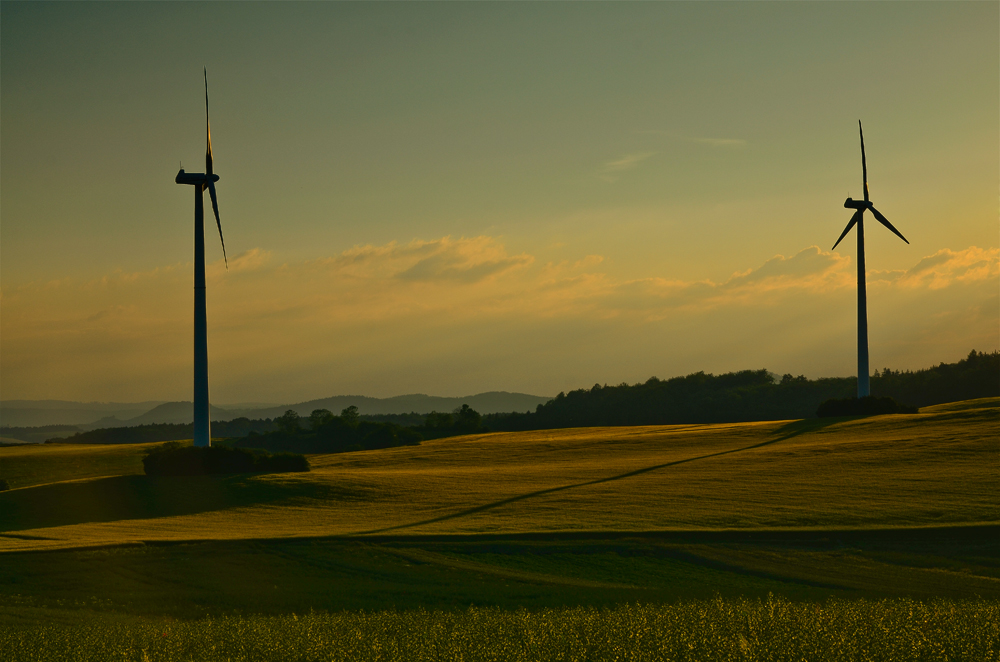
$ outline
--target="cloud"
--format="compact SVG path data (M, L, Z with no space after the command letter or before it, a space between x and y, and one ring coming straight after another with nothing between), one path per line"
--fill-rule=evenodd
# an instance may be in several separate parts
M626 155L616 160L610 161L604 164L602 171L608 173L625 171L633 168L643 161L653 156L656 152L644 152L642 153L635 153Z
M869 279L893 283L901 287L912 289L924 288L934 290L942 289L959 282L973 282L1000 277L1000 249L983 249L974 246L961 251L944 249L922 259L911 269L904 271L883 271L869 272Z
M674 279L661 276L619 280L601 270L605 259L599 255L536 266L534 255L509 253L499 239L487 236L454 238L446 236L440 239L358 246L331 257L293 264L272 265L270 252L255 247L232 260L228 275L219 262L212 265L214 287L225 286L226 296L212 296L214 306L233 306L232 316L266 316L281 311L306 310L315 318L383 319L416 311L474 316L486 310L491 314L585 314L600 310L605 314L618 314L628 310L657 314L669 309L702 310L735 305L779 305L784 298L801 294L816 296L856 287L851 258L810 246L790 256L777 255L752 268L738 272L723 281ZM66 315L67 319L98 320L163 307L153 302L173 291L172 301L185 299L190 265L173 265L130 274L117 270L100 278L75 285L69 282L29 284L17 288L4 299L5 314L28 314L29 309L78 310L87 314ZM869 271L869 282L874 286L933 291L966 284L997 280L1000 275L1000 250L972 247L959 251L944 249L924 258L907 271Z
M239 391L245 399L272 399L316 383L314 398L341 389L355 391L379 377L383 394L405 392L401 379L415 391L433 388L426 380L478 374L480 390L515 385L491 380L500 374L536 375L541 381L582 371L590 382L625 368L655 374L643 366L654 357L686 357L660 376L713 367L713 360L802 372L809 369L780 364L796 352L807 365L827 366L831 343L850 358L856 278L850 257L811 246L788 256L777 255L721 280L692 280L660 274L624 280L597 254L541 264L534 255L510 253L498 237L446 238L357 246L323 259L276 264L269 251L257 248L234 258L228 272L216 262L209 271L209 322L213 375L226 375L223 387L239 389L252 382L257 390ZM5 396L128 399L181 397L190 386L191 266L178 264L132 273L118 271L87 281L39 282L5 289L0 320ZM987 349L997 336L1000 250L971 247L964 250L940 250L906 270L869 273L873 348L888 345L878 337L888 327L901 356L927 356L926 364L942 361L941 346ZM77 392L51 393L53 385L76 385Z
M244 271L249 271L258 269L262 267L270 261L272 255L271 251L266 251L259 248L253 248L243 253L228 262L228 271L234 273ZM220 259L210 265L207 269L207 274L214 276L219 276L227 271L224 259Z
M535 260L528 254L508 255L505 248L494 238L482 236L456 239L447 236L440 239L431 241L414 240L402 247L395 242L382 246L358 246L321 262L332 273L354 278L377 278L419 282L446 281L473 283L499 276L511 270L526 267Z
M612 288L604 295L608 306L645 312L652 320L682 310L686 312L704 311L722 306L745 305L763 306L776 304L781 298L796 293L817 294L851 286L852 281L849 271L850 259L833 253L824 252L814 245L790 257L776 255L759 267L736 273L724 282L671 280L657 277L627 281Z
M608 182L613 182L617 180L620 173L633 169L646 160L655 155L655 152L642 152L640 153L633 153L625 155L618 159L606 162L602 167L598 176Z

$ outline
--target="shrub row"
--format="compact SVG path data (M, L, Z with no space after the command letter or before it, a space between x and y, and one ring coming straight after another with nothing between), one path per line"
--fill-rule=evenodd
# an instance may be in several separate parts
M221 474L300 472L310 471L308 459L303 456L290 453L271 454L265 451L219 446L202 447L184 446L177 442L169 442L147 452L143 460L145 475L167 476Z

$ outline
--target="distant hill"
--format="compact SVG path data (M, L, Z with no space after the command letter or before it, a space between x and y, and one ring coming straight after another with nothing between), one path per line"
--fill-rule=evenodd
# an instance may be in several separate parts
M91 429L167 423L182 424L193 422L193 403L189 401L163 403L139 415L122 421L117 417L108 417L80 427ZM238 417L227 410L212 406L210 418L214 420L230 419Z
M149 401L132 403L104 402L92 402L88 403L57 400L2 400L0 404L0 425L7 427L34 427L54 425L85 425L106 417L115 417L119 419L130 419L141 415L165 401Z
M424 414L432 412L450 412L466 404L483 414L517 411L521 412L534 411L538 406L552 399L547 397L499 391L459 397L446 397L417 394L404 395L387 398L376 398L365 396L337 396L295 404L260 409L228 410L233 417L245 416L252 419L281 417L289 408L306 417L315 409L327 409L336 414L350 406L357 406L360 414L368 415L417 413Z
M83 431L79 426L67 425L49 425L45 426L12 427L6 426L0 427L0 442L7 443L42 443L49 439L59 437L67 437Z
M363 396L337 396L299 403L259 407L234 406L223 408L212 406L210 418L214 421L246 417L252 419L274 418L291 409L306 417L315 409L328 409L336 414L350 406L357 406L362 415L450 412L466 404L484 414L516 411L521 412L532 411L552 398L519 393L499 392L489 392L463 397L444 397L416 394L382 398ZM6 428L21 428L57 425L62 426L75 426L82 430L155 424L184 424L193 422L193 406L191 401L172 402L152 401L133 403L87 403L51 400L40 401L22 400L0 401L0 425Z

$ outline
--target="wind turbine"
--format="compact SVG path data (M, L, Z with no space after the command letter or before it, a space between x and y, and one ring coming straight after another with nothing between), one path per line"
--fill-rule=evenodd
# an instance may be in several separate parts
M194 312L194 446L211 446L208 371L207 324L205 265L204 209L203 190L208 189L219 231L227 270L228 266L218 207L215 184L220 178L213 173L213 160L208 109L207 67L204 72L205 82L206 126L207 144L205 173L186 173L182 167L175 178L175 183L193 185L195 190L195 239L194 284L195 301Z
M878 221L905 242L909 244L905 237L873 206L869 199L863 130L859 119L863 176L864 200L854 200L848 196L844 204L844 208L852 208L856 210L848 224L831 250L835 249L855 224L859 227L857 232L858 242L858 375L857 398L870 396L868 335L867 328L867 312L863 217L865 210L870 210Z

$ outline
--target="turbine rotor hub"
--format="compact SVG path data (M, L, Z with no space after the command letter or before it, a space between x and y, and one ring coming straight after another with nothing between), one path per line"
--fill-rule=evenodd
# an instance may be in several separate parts
M206 184L210 181L215 182L219 181L219 176L215 174L195 173L186 173L182 168L178 173L175 179L175 183L180 184L197 185L201 184L202 185Z

